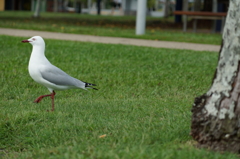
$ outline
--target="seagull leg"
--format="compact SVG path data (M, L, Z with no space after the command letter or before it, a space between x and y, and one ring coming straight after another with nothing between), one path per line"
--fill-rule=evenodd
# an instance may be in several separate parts
M50 111L54 111L54 97L56 93L53 91L51 95L52 103L52 110Z
M45 97L52 96L53 93L49 94L40 96L35 100L34 99L34 103L38 103ZM53 90L54 94L55 96L55 92Z
M45 97L46 97L50 96L52 100L52 110L50 111L54 111L54 97L56 93L54 91L50 94L40 96L33 102L38 103Z

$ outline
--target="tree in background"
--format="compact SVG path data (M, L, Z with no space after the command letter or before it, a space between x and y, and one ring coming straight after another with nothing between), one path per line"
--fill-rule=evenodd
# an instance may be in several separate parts
M58 12L58 0L54 0L54 5L53 10L54 12Z
M97 12L99 16L101 13L101 0L97 0Z
M41 0L37 0L37 1L34 14L33 17L39 17L40 15L40 10Z
M239 19L240 15L240 1L230 0L230 4L223 34L222 46L220 51L219 56L218 66L216 70L212 85L208 92L201 96L196 98L193 105L192 112L193 113L192 117L191 134L194 139L197 140L201 147L207 147L219 151L230 151L238 153L240 152L240 27L240 23Z

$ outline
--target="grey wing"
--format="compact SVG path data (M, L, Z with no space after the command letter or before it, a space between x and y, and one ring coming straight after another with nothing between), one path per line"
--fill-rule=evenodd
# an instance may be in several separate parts
M48 81L57 85L72 86L80 87L85 86L85 83L81 81L70 76L66 73L60 69L53 65L49 65L48 67L45 67L40 71L43 78Z

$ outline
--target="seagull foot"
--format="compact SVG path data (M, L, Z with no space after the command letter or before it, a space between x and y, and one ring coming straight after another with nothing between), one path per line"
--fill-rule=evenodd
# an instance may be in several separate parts
M34 99L34 103L40 103L40 101L44 98L40 97L38 98L35 100Z

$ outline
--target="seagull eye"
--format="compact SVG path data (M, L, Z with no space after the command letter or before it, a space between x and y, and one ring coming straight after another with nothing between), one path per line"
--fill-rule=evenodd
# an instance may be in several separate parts
M37 39L33 38L31 39L34 41Z

